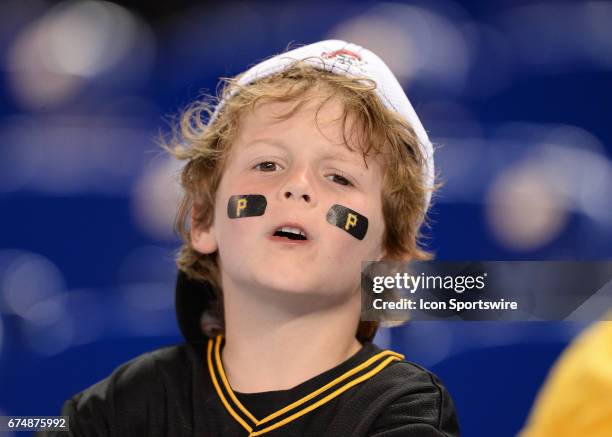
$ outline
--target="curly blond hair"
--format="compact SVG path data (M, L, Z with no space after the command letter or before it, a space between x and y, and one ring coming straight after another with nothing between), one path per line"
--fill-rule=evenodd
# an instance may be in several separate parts
M346 137L346 127L350 115L356 122L350 125L359 140L364 161L369 157L376 156L383 165L383 180L381 196L385 228L383 239L386 260L400 261L432 259L432 255L419 247L419 230L426 217L426 202L428 191L436 189L427 186L423 174L426 163L413 128L406 120L383 104L376 93L376 84L370 80L339 75L317 69L302 61L296 61L290 67L279 73L248 85L239 85L240 76L221 79L224 85L219 97L198 100L188 107L182 115L171 139L162 146L178 159L186 161L179 178L184 192L176 218L175 229L184 240L177 257L177 266L191 279L209 282L216 291L221 305L217 306L221 322L217 331L222 328L222 287L218 263L218 252L203 255L191 245L190 226L209 227L212 223L215 205L215 194L242 117L262 102L295 102L290 111L278 115L278 119L288 119L308 101L319 101L319 110L329 99L338 99L344 108L341 118L345 146L352 150ZM361 342L373 338L379 323L361 321L356 336ZM213 110L220 101L225 102L216 115Z

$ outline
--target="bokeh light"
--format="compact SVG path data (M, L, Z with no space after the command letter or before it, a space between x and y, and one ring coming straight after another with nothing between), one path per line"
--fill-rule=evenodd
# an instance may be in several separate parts
M554 184L560 180L550 180L544 167L533 164L524 164L505 171L500 174L488 193L488 211L489 222L498 239L507 247L517 250L530 250L541 247L549 242L560 233L567 220L567 205L563 198L556 195ZM557 173L553 175L563 179L563 174Z
M137 173L143 165L143 150L155 148L151 143L151 135L136 123L132 124L130 120L114 117L76 116L13 116L0 121L0 140L7 145L0 150L0 192L11 192L21 190L35 190L58 195L67 194L83 194L89 192L111 195L124 195L135 179Z
M151 62L154 46L150 30L140 19L123 7L111 2L86 0L87 1L66 1L56 5L20 32L10 50L8 63L11 83L17 99L25 108L36 109L42 107L47 108L59 106L75 95L92 78L112 70L116 66L129 60L128 64L138 59L137 70L142 74Z
M164 157L159 156L155 159L151 160L140 176L133 189L132 206L133 216L140 229L159 240L175 240L174 223L182 191L178 182L178 174L182 164Z
M8 311L25 318L29 315L34 317L39 316L43 318L48 317L44 312L29 312L33 306L44 300L62 293L66 287L63 276L59 269L48 259L36 254L29 253L18 256L7 268L3 276L0 289Z

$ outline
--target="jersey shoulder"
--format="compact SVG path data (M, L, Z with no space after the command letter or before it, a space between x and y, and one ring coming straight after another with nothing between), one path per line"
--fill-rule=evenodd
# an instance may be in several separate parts
M354 401L363 406L362 412L366 411L369 415L367 435L380 437L409 435L438 437L447 436L459 436L459 429L456 411L450 394L440 379L433 373L420 365L404 360L398 360L393 362L364 383L355 394Z
M110 375L71 397L63 405L61 415L69 416L71 435L103 436L126 435L145 435L153 424L150 419L165 417L165 400L169 395L169 390L178 392L186 387L192 387L191 375L195 360L198 355L196 348L188 343L160 348L140 355L118 366Z
M166 379L174 377L178 379L185 369L190 367L193 355L193 348L185 343L180 345L168 346L142 354L118 366L109 376L80 392L73 397L77 407L93 402L123 402L140 401L148 399L157 386L164 383Z

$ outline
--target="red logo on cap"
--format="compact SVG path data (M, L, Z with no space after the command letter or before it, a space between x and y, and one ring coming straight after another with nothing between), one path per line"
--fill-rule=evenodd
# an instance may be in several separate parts
M346 49L342 49L331 52L325 52L321 55L325 58L330 59L337 57L348 57L352 58L357 61L361 61L362 60L360 56L356 53Z

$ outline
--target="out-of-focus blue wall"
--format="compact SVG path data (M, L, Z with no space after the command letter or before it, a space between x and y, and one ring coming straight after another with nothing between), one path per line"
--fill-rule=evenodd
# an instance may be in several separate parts
M436 165L445 184L436 199L425 243L441 260L564 259L609 259L612 255L612 130L610 124L612 93L612 2L449 2L254 2L178 3L145 10L101 1L44 2L11 0L0 3L0 318L0 415L55 415L65 399L109 374L120 363L151 349L181 341L173 309L174 253L180 243L171 230L179 192L174 179L179 167L155 145L160 131L168 131L168 120L203 91L214 94L219 76L235 75L254 62L282 50L291 42L299 44L336 37L359 43L378 53L398 76L437 148ZM465 436L513 436L520 429L547 371L565 345L585 326L567 323L421 322L380 332L376 340L440 374L454 397Z

